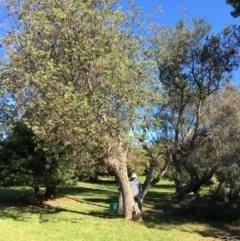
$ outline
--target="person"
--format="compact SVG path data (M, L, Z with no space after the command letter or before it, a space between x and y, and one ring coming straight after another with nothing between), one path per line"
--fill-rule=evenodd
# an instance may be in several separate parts
M143 189L142 191L142 186L138 178L137 177L136 173L132 173L130 180L130 184L134 197L134 199L138 204L139 209L142 214L142 195Z

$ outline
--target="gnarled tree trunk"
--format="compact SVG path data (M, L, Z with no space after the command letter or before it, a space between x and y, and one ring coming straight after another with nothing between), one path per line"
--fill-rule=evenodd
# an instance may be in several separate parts
M189 183L183 186L182 185L178 180L175 180L176 188L176 192L173 197L174 199L179 200L183 199L186 195L192 192L196 195L198 194L198 191L202 185L209 181L217 170L217 167L214 167L209 170L207 169L202 177L200 179L199 176L197 174L196 170L192 167L189 170L188 168L189 174L191 177L191 179Z
M111 151L111 154L108 156L107 161L109 166L113 169L116 176L118 180L122 194L123 206L123 212L125 219L133 219L131 218L137 219L141 219L141 212L135 204L133 194L130 185L128 177L127 166L127 158L126 153L122 152L122 153L118 151Z

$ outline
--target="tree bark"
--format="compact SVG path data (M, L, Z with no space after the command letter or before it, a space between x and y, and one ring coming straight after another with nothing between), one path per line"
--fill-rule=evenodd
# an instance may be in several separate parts
M149 171L146 179L143 185L143 194L142 198L144 198L146 195L148 191L151 187L155 185L163 178L166 173L171 162L171 159L167 158L166 158L164 166L159 173L156 178L153 179L153 177L154 171L156 167L156 163L152 162L150 165Z
M57 196L57 190L56 185L52 184L53 185L49 184L47 185L46 186L45 197L49 199L55 199Z
M192 178L190 182L184 186L178 185L176 184L176 192L173 197L173 198L177 200L181 200L188 194L192 192L196 195L201 186L211 179L215 172L216 172L217 168L218 167L213 167L209 172L207 169L202 178L199 178L194 175L192 175L196 178ZM175 182L177 183L179 182Z
M156 159L150 159L149 164L150 162L150 165L148 171L147 176L144 182L143 187L143 197L145 196L147 192L150 187L150 184L153 178L154 172L156 167L156 163L157 163Z
M157 162L156 158L151 157L149 171L147 175L147 177L143 185L143 192L142 199L144 198L150 188L158 183L165 175L171 162L172 162L172 156L171 147L168 143L167 146L167 155L165 161L165 163L163 167L159 173L156 178L153 179L154 171L156 167ZM146 149L147 149L146 145L145 148Z
M118 209L119 213L121 211L123 211L123 198L122 193L120 190L118 201Z
M110 167L113 169L116 176L118 180L122 194L123 206L123 212L125 219L131 219L135 217L138 219L142 218L141 217L139 209L135 205L133 194L130 185L128 177L127 168L127 160L126 153L119 153L119 151L114 153L107 158L107 161Z
M34 189L34 194L35 198L38 198L39 194L39 187L33 187Z

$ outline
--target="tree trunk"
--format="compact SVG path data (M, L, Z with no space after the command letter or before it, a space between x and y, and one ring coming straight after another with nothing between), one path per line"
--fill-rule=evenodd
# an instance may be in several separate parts
M156 166L156 161L157 163L156 159L150 159L149 164L150 162L150 166L148 170L147 176L143 185L143 192L142 199L143 199L145 195L146 195L148 190L149 190L151 186L151 182L153 178L154 173Z
M191 183L186 184L185 186L181 186L181 185L177 183L179 182L175 182L176 186L176 193L175 193L173 198L177 200L181 200L188 194L192 192L195 194L198 194L198 191L202 185L209 181L212 177L216 171L218 169L215 167L210 170L209 172L207 169L202 178L196 178L195 175L193 175L195 178L192 178L190 182Z
M132 219L133 210L134 204L135 206L134 199L131 188L130 186L126 167L122 167L126 165L123 165L121 164L116 174L118 178L122 194L123 204L123 209L124 217L127 219Z
M152 179L153 177L155 167L151 169L154 171L150 171L147 177L145 182L144 183L143 190L143 194L142 198L144 198L150 188L158 183L164 176L165 175L170 164L170 160L166 159L165 161L165 165L164 166L157 176L156 178Z
M57 190L56 185L53 185L49 184L47 185L46 186L45 197L49 199L55 199L57 196Z
M136 219L141 219L141 213L138 208L135 205L133 194L130 185L128 177L127 168L127 158L125 153L120 153L118 152L120 151L116 152L110 156L109 156L107 160L109 165L114 171L119 183L122 194L123 206L123 212L125 219L131 219L137 217Z
M165 163L163 167L159 173L156 178L153 179L154 171L156 167L157 161L156 159L152 158L150 161L150 165L148 173L145 181L143 185L143 192L142 199L144 198L150 188L155 185L163 178L167 171L169 166L172 161L172 154L171 154L168 149L166 160L165 158Z
M226 189L226 181L225 180L223 181L219 184L218 191L218 193L221 195L223 195L225 203L226 202L228 201Z
M118 201L118 209L119 213L121 211L123 211L123 198L122 193L120 190Z
M34 188L34 192L35 198L38 198L39 196L39 187L32 187Z

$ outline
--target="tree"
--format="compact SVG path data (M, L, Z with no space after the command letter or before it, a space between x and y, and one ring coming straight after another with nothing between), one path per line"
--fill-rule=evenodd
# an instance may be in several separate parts
M1 186L11 186L24 185L31 186L34 188L39 186L39 183L42 183L43 173L45 170L46 161L44 157L44 153L39 150L35 152L35 148L38 146L34 143L33 138L34 134L20 123L17 123L9 133L7 137L3 140L1 142Z
M128 165L128 171L131 175L131 173L137 173L138 175L142 175L147 172L148 166L148 158L146 154L145 150L142 149L141 146L133 145L130 148L128 155L128 160L129 158Z
M71 149L71 163L76 162L83 153L87 153L92 158L101 163L109 165L117 177L123 191L124 211L125 218L131 218L134 204L127 174L127 154L129 145L128 134L131 127L141 115L140 109L147 104L154 94L150 87L154 79L152 70L155 63L144 57L144 45L141 37L135 37L132 33L135 24L138 24L138 10L133 10L133 15L124 12L116 5L118 1L112 0L96 1L62 1L19 1L6 1L8 14L16 23L9 31L2 43L6 50L8 60L2 63L1 76L3 89L14 101L21 115L28 112L24 120L27 125L31 127L38 137L45 140L42 147L46 153L56 153L63 148Z
M155 111L156 122L159 121L157 132L160 143L165 143L165 164L161 172L152 181L152 174L157 162L156 157L161 154L163 149L156 152L157 156L154 157L149 150L151 157L151 171L147 177L146 190L159 181L166 172L170 165L175 168L175 175L171 178L175 179L176 187L175 199L181 199L187 194L191 192L198 193L199 188L211 178L216 171L218 166L213 160L214 154L199 155L199 149L204 146L207 140L208 132L206 126L206 119L210 113L210 97L215 93L220 90L222 86L230 80L232 71L239 67L239 29L234 27L229 27L223 30L222 34L210 34L211 28L209 24L204 20L192 19L192 26L188 27L182 20L177 24L175 28L168 29L154 25L152 27L153 33L151 37L152 49L152 55L158 65L159 73L159 78L164 90L163 95L166 102L157 106L157 111ZM143 142L143 146L147 149L150 148Z
M240 111L239 107L240 93L238 88L231 85L227 85L218 95L214 95L212 102L211 109L211 113L208 119L208 127L211 132L208 136L211 137L212 146L211 149L215 149L217 160L219 167L215 175L219 183L218 192L223 198L225 202L239 198L240 188L240 181L239 176L240 172L239 151L239 140L240 136L239 129Z
M226 3L231 5L234 9L231 13L232 16L235 17L239 17L240 15L240 1L238 0L226 0Z
M49 188L65 182L69 177L63 174L59 162L52 156L50 161L43 149L39 148L38 144L35 140L35 136L31 129L27 128L24 124L20 122L16 122L14 126L9 130L8 134L0 143L0 150L1 156L0 167L1 173L0 178L1 186L29 186L34 188L36 196L40 186L46 186L46 196L50 197L54 194L49 192Z

